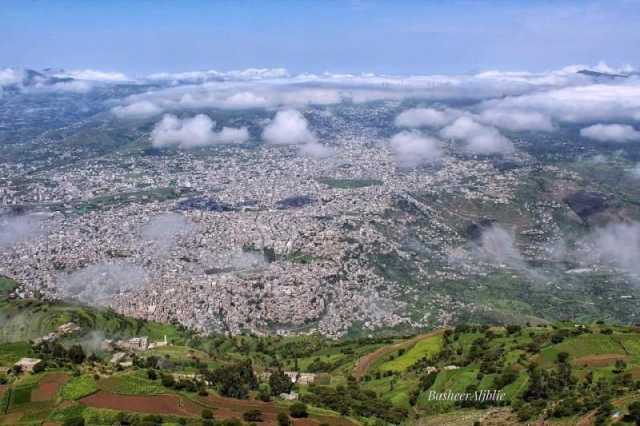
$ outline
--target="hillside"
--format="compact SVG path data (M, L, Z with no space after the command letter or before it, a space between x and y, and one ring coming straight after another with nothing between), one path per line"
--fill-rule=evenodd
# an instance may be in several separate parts
M4 300L0 305L3 318L7 318L0 346L0 369L2 398L0 424L60 424L82 417L86 424L110 424L123 418L136 424L158 424L158 415L167 423L201 425L203 411L210 410L218 421L252 417L244 414L257 409L266 424L276 424L278 413L289 413L294 402L279 398L280 391L294 390L306 405L309 417L294 419L294 424L385 424L448 425L515 425L544 419L550 425L576 425L620 423L640 396L640 328L599 323L586 324L562 323L533 326L460 326L415 336L345 340L332 340L318 336L197 336L179 327L132 319L111 312L69 304L54 304L33 300ZM168 345L129 353L130 363L111 364L112 350L99 345L106 338L124 339L135 336L147 336L154 342L167 335ZM55 330L61 323L76 322L82 329L53 343L34 345L27 340ZM14 372L11 365L26 356L45 360L37 373ZM276 380L279 371L292 372L299 382ZM454 393L472 395L465 401L449 400ZM494 391L482 400L476 400L475 392ZM78 343L84 356L78 359Z

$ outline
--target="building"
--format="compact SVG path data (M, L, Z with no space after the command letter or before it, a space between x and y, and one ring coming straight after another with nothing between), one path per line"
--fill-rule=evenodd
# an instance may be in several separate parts
M294 384L299 384L306 385L314 383L316 375L312 373L302 373L294 371L285 371L284 374L288 376Z
M13 365L18 366L19 366L23 372L33 372L34 368L43 361L41 359L27 358L22 358L15 364Z

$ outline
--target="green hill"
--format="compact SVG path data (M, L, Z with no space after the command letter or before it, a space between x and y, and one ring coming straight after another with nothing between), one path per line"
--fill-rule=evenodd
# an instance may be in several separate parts
M280 385L263 375L280 370L314 374L314 383L293 385L301 400L307 404L312 424L419 424L423 425L460 424L523 424L545 420L546 424L560 425L613 423L615 412L628 416L629 406L640 399L640 328L602 323L580 324L565 322L532 326L509 326L463 325L416 336L331 340L318 335L298 336L200 336L180 327L125 317L107 309L99 309L66 303L7 299L0 302L3 326L0 332L0 384L0 420L0 424L39 424L81 417L89 424L112 424L125 416L133 425L152 414L147 407L157 405L167 412L158 413L165 423L201 425L201 410L210 410L221 419L242 419L245 412L258 409L272 425L278 412L288 412L291 402L278 399ZM78 358L72 347L97 333L101 338L147 336L156 341L167 335L171 345L132 354L132 364L117 366L108 362L112 354L101 352L90 358ZM60 345L33 346L27 340L44 335L70 320L81 326L81 331L59 340ZM42 372L34 374L13 372L12 365L22 357L43 358ZM493 390L498 399L478 399L475 394ZM454 394L470 396L465 399L437 396Z

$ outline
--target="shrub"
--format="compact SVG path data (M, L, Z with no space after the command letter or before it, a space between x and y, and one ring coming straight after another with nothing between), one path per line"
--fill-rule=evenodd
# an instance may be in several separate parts
M147 377L151 380L156 380L157 378L157 374L155 370L153 369L149 369L147 372Z
M278 426L290 426L291 424L291 422L288 415L285 413L282 412L278 414L277 418Z
M69 418L64 421L63 426L84 426L85 424L84 418L80 417L71 417L73 418Z
M293 404L292 404L289 409L290 416L294 418L304 418L308 416L307 408L306 404L305 404L301 402L297 402Z
M208 409L204 409L203 411L202 409L201 417L204 419L212 419L214 418L213 413L212 411Z
M172 375L168 374L162 374L161 378L161 382L163 386L168 387L172 387L175 385L175 381Z
M259 422L263 421L263 414L261 410L257 409L253 409L248 411L243 414L243 419L246 421L250 421Z

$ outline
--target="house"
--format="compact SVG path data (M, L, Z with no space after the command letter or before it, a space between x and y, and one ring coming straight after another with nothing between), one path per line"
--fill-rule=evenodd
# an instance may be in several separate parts
M285 371L284 374L288 376L294 384L299 384L306 385L314 383L316 375L312 373L302 373L294 371Z
M152 349L161 347L165 347L168 346L168 342L166 334L164 337L164 340L162 341L153 342L148 345L148 349Z
M29 358L22 358L15 364L13 365L18 366L19 366L23 372L33 372L34 368L43 361L41 359Z
M124 352L115 352L110 360L110 363L115 365L119 365L124 367L131 366L132 364L128 354Z
M296 392L292 391L289 393L282 393L278 396L282 399L287 400L296 400L298 399L298 395Z

